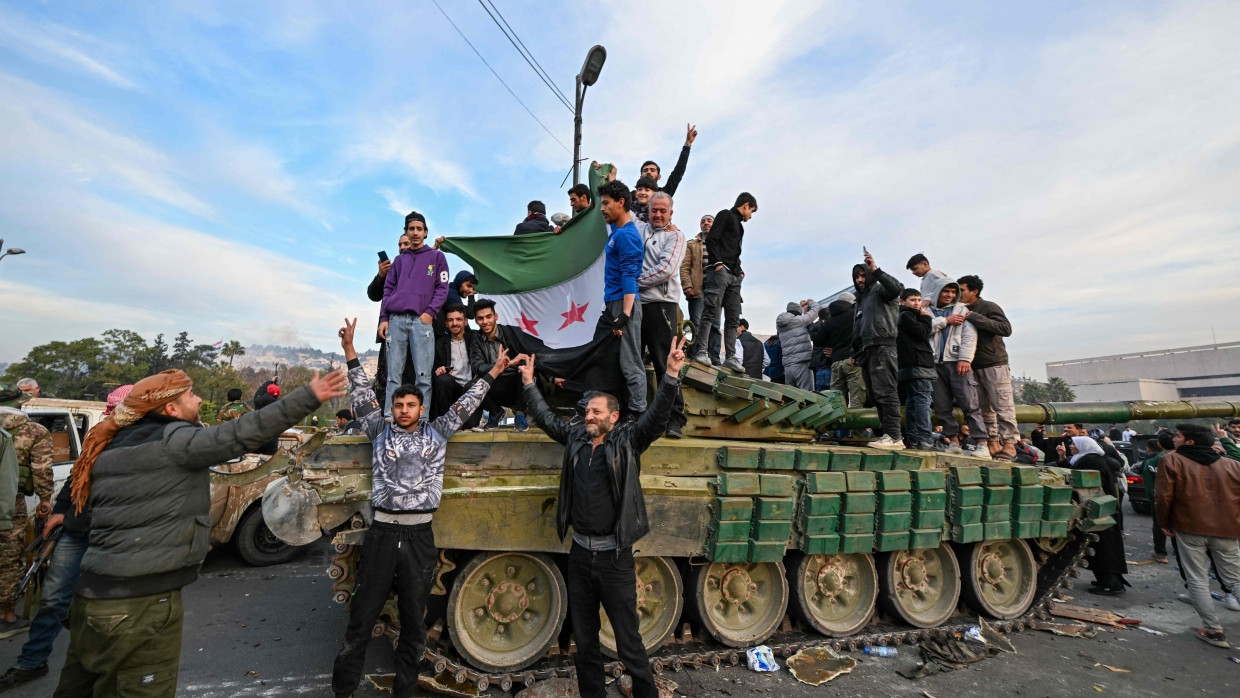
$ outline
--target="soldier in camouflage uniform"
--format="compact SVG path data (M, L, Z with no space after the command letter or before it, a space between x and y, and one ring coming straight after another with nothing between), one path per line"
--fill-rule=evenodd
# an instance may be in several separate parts
M33 486L33 493L40 499L35 514L39 518L46 518L51 510L51 498L53 494L53 445L48 429L32 420L17 407L30 398L14 386L0 383L0 426L12 436L20 470L29 468L32 478L19 477L19 481ZM0 533L0 639L11 637L28 629L29 621L17 618L15 612L15 593L24 571L24 549L28 514L24 495L19 491L15 505L11 529Z
M233 419L235 419L253 410L241 401L242 391L236 387L228 391L227 395L228 403L221 408L217 414L217 425Z

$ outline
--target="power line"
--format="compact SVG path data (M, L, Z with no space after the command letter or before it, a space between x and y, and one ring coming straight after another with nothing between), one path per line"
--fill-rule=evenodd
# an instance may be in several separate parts
M523 108L542 128L549 136L567 152L571 154L571 150L561 142L515 93L469 40L443 9L436 0L431 0L444 17L496 78Z
M478 0L483 9L490 15L493 21L513 46L548 87L569 110L573 112L573 108L567 96L555 84L549 75L536 60L511 26L491 0Z

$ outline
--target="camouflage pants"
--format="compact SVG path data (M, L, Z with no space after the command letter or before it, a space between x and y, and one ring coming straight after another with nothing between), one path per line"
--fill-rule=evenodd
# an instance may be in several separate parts
M13 518L13 528L8 531L0 531L0 613L7 613L13 611L16 605L15 594L21 578L25 571L25 561L24 550L26 543L27 511L24 497L18 495Z

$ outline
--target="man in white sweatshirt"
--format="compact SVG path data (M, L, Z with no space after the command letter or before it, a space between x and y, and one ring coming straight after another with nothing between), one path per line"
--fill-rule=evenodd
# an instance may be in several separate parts
M937 378L934 389L933 404L936 415L943 428L943 436L950 452L964 451L989 459L990 455L985 445L987 431L980 407L977 383L970 367L977 347L977 333L972 324L963 320L968 311L965 303L958 302L959 284L947 277L934 280L931 292L932 333L930 341L935 358ZM965 417L973 443L960 443L960 430L953 413L953 406L959 406Z
M638 279L639 298L641 305L641 345L647 349L654 368L656 384L661 381L666 369L665 361L677 332L677 319L682 290L679 271L686 251L685 235L672 226L673 200L668 193L661 191L653 194L647 205L649 225L638 225L643 237L644 253L642 272ZM680 439L682 426L686 423L683 398L678 389L665 435Z

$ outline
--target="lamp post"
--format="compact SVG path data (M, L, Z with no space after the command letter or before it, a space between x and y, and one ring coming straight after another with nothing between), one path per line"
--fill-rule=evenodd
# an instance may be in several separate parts
M10 249L0 254L0 260L7 256L12 255L16 255L25 254L25 250L20 248L14 248L10 247ZM3 250L4 240L0 238L0 250Z
M580 182L579 171L582 123L582 109L585 90L596 82L606 59L606 49L600 45L595 45L589 50L580 72L576 77L576 84L574 122L573 180L575 185Z

